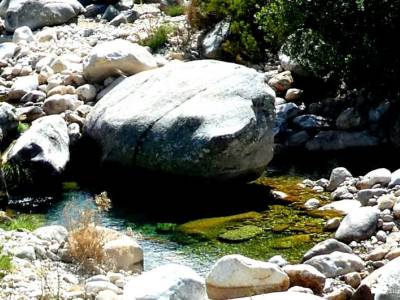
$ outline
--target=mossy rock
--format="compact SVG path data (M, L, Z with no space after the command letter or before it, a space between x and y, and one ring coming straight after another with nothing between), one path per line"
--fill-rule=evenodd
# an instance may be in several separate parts
M297 247L301 244L308 243L312 242L312 239L310 235L306 234L303 234L299 235L295 235L287 237L279 238L276 239L272 241L272 248L277 249L289 249Z
M230 242L240 242L249 240L255 237L263 232L263 229L260 227L252 225L247 225L236 229L230 230L227 231L220 235L219 238L220 240Z
M231 216L213 218L209 218L192 221L181 225L177 227L177 231L185 234L197 236L201 236L202 238L213 239L218 237L225 228L227 226L234 223L252 219L256 221L261 218L261 214L256 212L250 212Z

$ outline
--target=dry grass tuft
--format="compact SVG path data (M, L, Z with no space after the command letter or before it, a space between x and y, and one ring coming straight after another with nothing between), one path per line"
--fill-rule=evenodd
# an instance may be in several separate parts
M67 229L69 230L68 245L69 254L73 260L79 264L85 271L92 272L94 271L105 262L105 254L103 248L105 241L105 233L97 227L97 212L95 209L87 208L76 208L71 206L67 206L64 211L64 215L66 222Z
M99 210L105 212L109 211L111 208L112 207L110 198L108 196L107 192L105 191L95 196L95 202Z

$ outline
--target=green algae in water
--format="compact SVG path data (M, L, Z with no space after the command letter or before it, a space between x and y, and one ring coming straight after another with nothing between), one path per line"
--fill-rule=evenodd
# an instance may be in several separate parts
M230 216L212 218L208 218L192 221L181 225L177 227L177 231L184 234L188 235L197 236L200 238L209 239L215 239L225 230L226 226L252 219L253 220L257 220L261 218L261 214L256 212L248 212L246 213Z
M257 226L251 225L247 225L236 229L226 231L226 232L222 233L219 237L222 241L233 242L242 242L251 239L255 237L263 232L263 229Z

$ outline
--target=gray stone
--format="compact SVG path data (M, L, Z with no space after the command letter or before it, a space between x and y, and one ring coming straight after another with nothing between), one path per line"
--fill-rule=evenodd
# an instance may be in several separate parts
M347 253L339 252L334 252L329 254L316 256L304 262L306 264L308 264L314 267L328 278L335 277L346 274L352 272L357 272L361 271L364 267L364 263L362 259L356 255Z
M104 19L108 21L110 21L115 18L115 17L119 15L120 11L113 6L114 5L109 5L102 16L102 19Z
M44 180L50 176L53 177L60 175L64 170L69 159L69 140L66 122L59 116L45 116L33 122L31 127L17 140L8 153L7 158L8 163L19 165L23 168L28 168L26 171L32 175L33 182L37 179Z
M13 41L14 43L18 43L22 41L29 42L33 42L35 39L32 32L30 28L26 26L23 26L16 29L13 35Z
M373 272L363 280L351 299L354 300L368 300L372 299L379 300L399 300L400 283L399 285L400 271L400 258L396 258L388 263L384 266L378 269Z
M361 208L348 214L343 220L336 233L335 236L338 240L346 242L359 241L369 239L372 235L376 233L377 226L377 222L379 217L379 212L376 208L368 207L361 207Z
M360 190L357 194L357 200L363 205L361 206L366 206L368 205L368 201L372 198L378 197L388 192L387 191L387 190L382 188L379 188L375 189L368 189Z
M357 187L360 189L367 189L372 187L377 184L382 184L380 185L386 186L390 183L392 176L392 174L390 170L384 168L380 168L372 171L368 173L364 176L363 177L361 181L357 183Z
M122 39L118 39L112 41L104 42L95 46L83 63L83 71L86 79L91 82L98 82L102 81L108 77L122 74L131 75L144 71L157 68L157 62L153 56L146 48Z
M308 133L307 131L303 130L304 131L297 132L289 136L287 141L287 145L290 147L299 147L304 145L309 141L311 137Z
M355 108L347 108L337 117L336 122L336 127L341 130L347 130L356 128L360 127L361 123L361 117L359 113L357 112Z
M11 105L3 102L4 103L0 103L0 144L2 143L4 139L10 137L12 134L16 133L19 123L19 121L16 113L16 109Z
M75 17L84 10L83 6L76 0L10 0L8 8L6 11L5 20L5 26L7 31L12 32L18 27L27 26L33 30L47 26L57 25L65 23Z
M378 138L372 135L366 131L355 132L337 131L321 131L310 141L306 144L306 148L311 151L330 151L341 150L358 147L366 147L377 146L380 142Z
M173 63L159 69L141 73L126 79L99 101L89 115L85 129L87 135L96 141L101 147L104 161L116 162L127 167L139 167L149 170L188 176L223 180L241 177L258 177L272 158L273 139L272 130L275 93L265 85L263 76L255 71L239 65L208 60L185 63Z
M347 178L351 178L353 177L352 175L346 168L342 167L339 167L332 170L327 188L328 189L326 190L331 192L338 188L340 184L342 184Z
M62 243L66 241L68 234L68 232L66 228L62 226L58 225L52 225L50 226L40 227L33 232L37 237L43 240L50 241L55 241L58 243Z
M352 212L356 211L361 207L361 203L356 200L352 200L346 199L344 200L334 201L319 208L319 210L333 210L338 212L344 215L346 215Z
M290 281L288 275L280 269L277 265L266 262L258 261L239 255L229 255L223 257L216 262L209 273L206 278L207 291L208 295L211 299L230 299L272 292L284 291L289 288Z
M42 107L44 112L48 115L57 114L64 112L67 110L72 110L72 111L76 110L79 106L83 104L83 102L78 100L78 99L77 95L69 95L71 94L61 95L57 94L52 96L51 96L45 100Z
M27 76L24 76L18 77L11 88L10 92L8 96L10 100L18 100L28 93L38 88L39 84L37 75L31 75Z
M300 264L296 265L288 265L283 267L283 271L287 273L290 279L290 283L291 287L295 286L299 286L308 288L312 289L315 293L320 294L323 290L325 285L326 277L314 267L310 265L304 264Z
M122 300L127 300L168 299L195 300L206 300L207 296L204 279L191 269L184 266L173 264L168 264L144 273L142 275L134 277L128 281L124 288Z
M268 294L252 296L253 297L239 298L234 300L285 300L289 299L298 300L323 300L324 298L306 293L302 292L287 291L287 292L268 293Z
M17 111L18 119L22 121L28 122L32 122L37 119L45 115L45 114L41 107L35 106L26 106L28 107L17 108Z
M229 34L230 28L230 23L225 21L220 21L222 22L217 23L213 29L202 39L201 45L203 56L207 58L214 59L219 57L221 53L222 49L222 45L224 41L225 41Z
M326 119L322 117L314 115L308 114L306 115L302 115L297 117L293 119L293 124L299 128L303 130L318 129L320 129L328 126Z
M390 182L389 183L388 187L391 188L397 185L400 185L400 169L396 170L396 171L392 173Z
M0 60L3 60L13 58L19 48L17 44L9 42L5 42L0 44ZM6 1L2 1L1 3L5 2Z
M324 255L329 254L335 252L352 253L352 249L347 245L334 239L328 239L316 245L311 249L304 255L302 260L303 262L308 260L315 256Z

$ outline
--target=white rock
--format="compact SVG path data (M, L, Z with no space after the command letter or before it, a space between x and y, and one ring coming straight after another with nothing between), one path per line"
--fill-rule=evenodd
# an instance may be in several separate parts
M322 293L325 285L326 277L314 267L306 264L299 264L297 265L288 265L283 267L283 271L287 273L290 279L290 284L293 288L293 286L299 286L309 288L318 294Z
M143 269L143 251L141 247L137 243L134 239L126 236L119 239L113 240L106 243L103 247L105 254L107 258L107 262L111 265L113 269L118 270L141 272Z
M359 201L355 200L341 200L339 201L335 201L331 203L325 205L318 209L321 210L333 210L337 211L342 214L346 215L352 212L357 210L361 207L361 203Z
M258 261L239 255L228 255L218 260L212 268L206 279L207 291L210 298L215 299L225 299L236 298L278 291L284 291L288 289L290 283L288 275L280 269L277 265L266 262Z
M67 110L71 110L73 111L83 104L83 102L78 100L78 99L77 95L71 95L68 94L64 95L54 95L46 99L42 107L44 112L49 115L54 114L58 114L66 111Z
M58 225L54 225L50 226L47 226L36 229L33 233L34 234L39 238L48 241L56 241L59 243L61 243L65 241L68 235L68 232L66 228L62 226Z
M13 35L13 41L14 43L18 43L23 41L28 42L33 42L35 39L31 30L28 26L23 26L16 29Z
M108 290L113 292L117 294L121 293L121 290L116 286L112 283L107 281L90 281L85 284L85 292L91 295L95 295L102 291L104 291Z
M338 188L340 184L342 184L347 178L351 178L353 176L352 175L346 168L342 167L338 167L338 168L333 169L331 173L328 185L327 190L331 192Z
M357 185L359 188L363 189L370 188L377 184L382 184L383 186L387 186L390 182L392 177L392 173L387 169L383 168L381 168L372 171L366 174L363 178Z
M97 90L95 86L90 84L86 84L77 88L76 92L80 99L85 102L89 102L95 100L97 94Z
M157 268L131 279L124 287L122 300L135 300L164 299L198 300L208 300L204 280L195 272L191 269L185 266L173 264L169 264Z
M9 42L3 42L5 43L0 43L0 60L3 60L13 58L19 48L19 47L17 44Z
M15 249L14 248L13 255L17 257L23 259L35 260L36 258L35 250L33 246L25 245L27 246L20 246Z
M151 53L147 51L147 49L137 44L131 43L125 40L118 39L116 40L102 43L93 48L91 53L84 62L83 70L85 78L89 81L94 82L99 82L108 77L122 74L131 75L154 68L157 68L157 62Z
M99 292L100 293L96 296L95 300L120 300L120 297L114 292L110 290L106 290Z
M391 194L387 194L379 197L377 201L378 205L378 208L383 211L383 210L388 209L392 209L394 206L396 202L396 197L393 197L395 196Z
M308 264L314 267L320 272L329 278L334 277L352 272L357 272L361 271L364 267L364 263L362 259L356 255L340 252L334 252L330 254L316 256L304 262L306 264Z
M43 43L45 42L56 41L57 39L57 35L54 29L52 28L48 28L41 31L36 34L36 38L39 42Z
M320 207L321 203L318 199L313 198L308 200L307 200L305 204L304 205L305 208L308 209L318 209L316 208Z
M38 76L36 75L29 75L31 76L26 76L18 77L12 86L8 96L10 100L18 100L24 96L26 94L32 91L37 89L39 85Z

